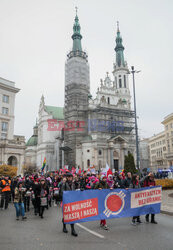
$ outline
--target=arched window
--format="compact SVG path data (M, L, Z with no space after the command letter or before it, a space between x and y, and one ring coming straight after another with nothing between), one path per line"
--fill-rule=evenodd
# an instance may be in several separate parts
M110 103L110 98L108 96L107 101L109 105Z
M122 88L122 81L123 80L119 79L119 88Z
M10 156L8 159L8 165L13 166L17 166L17 158L14 156Z
M102 150L99 150L98 154L99 152L99 155L102 155Z
M126 88L126 75L124 75L124 88Z

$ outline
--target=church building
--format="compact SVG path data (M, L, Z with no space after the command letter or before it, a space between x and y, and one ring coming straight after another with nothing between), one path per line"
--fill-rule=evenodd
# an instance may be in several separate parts
M128 77L129 75L129 71L127 63L124 59L124 47L122 43L122 39L118 25L117 30L115 50L115 62L113 66L113 79L107 74L103 81L102 78L96 94L96 98L92 98L90 91L90 81L88 57L82 48L81 41L82 37L81 32L81 28L79 23L79 19L76 12L75 22L73 28L73 36L72 34L73 46L71 52L67 55L67 59L65 67L65 92L64 117L67 127L70 122L76 127L72 129L64 131L64 145L66 146L65 155L65 164L78 167L79 165L82 169L86 169L94 165L98 171L108 163L111 168L116 170L120 170L124 168L124 159L128 152L134 153L135 148L134 133L134 113L131 109L131 100Z
M39 116L38 123L34 128L34 133L27 143L26 156L26 162L41 166L45 156L47 158L47 170L55 170L59 169L65 165L86 169L94 165L97 171L106 166L106 162L113 170L120 170L124 168L124 159L128 152L135 153L134 126L134 112L131 108L131 97L129 87L129 71L127 63L124 58L124 48L118 24L117 29L115 49L115 61L113 65L112 77L107 72L104 79L101 80L94 99L90 93L90 72L87 52L83 51L81 42L82 38L78 15L76 14L74 22L72 39L73 45L71 50L68 54L65 64L65 79L64 108L46 106L44 102L44 97L42 97L39 110ZM47 131L48 119L56 119L58 125L63 121L64 125L60 131Z

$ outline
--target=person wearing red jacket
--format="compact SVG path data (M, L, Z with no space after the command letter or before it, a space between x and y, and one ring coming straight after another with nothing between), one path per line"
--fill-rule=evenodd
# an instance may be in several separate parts
M149 173L145 180L144 179L144 183L143 186L145 187L149 187L156 186L156 183L155 182L153 173ZM155 221L155 214L151 214L151 223L155 224L159 224ZM147 214L145 218L146 218L146 221L148 224L149 220L149 214Z

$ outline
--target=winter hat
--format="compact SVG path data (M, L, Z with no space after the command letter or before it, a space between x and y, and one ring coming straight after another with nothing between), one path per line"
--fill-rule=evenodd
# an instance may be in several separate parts
M102 179L107 178L106 175L101 175L101 180L104 180Z
M113 178L113 176L114 175L110 174L108 175L108 179Z
M67 172L65 176L68 177L73 177L73 174L69 172Z

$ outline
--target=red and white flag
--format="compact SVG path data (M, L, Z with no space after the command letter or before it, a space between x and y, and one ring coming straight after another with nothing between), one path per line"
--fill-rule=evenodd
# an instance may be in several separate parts
M74 174L76 173L76 171L75 167L72 167L71 173Z
M101 174L103 174L107 176L108 178L108 174L109 176L111 174L112 176L112 172L108 164L109 163L106 163L106 167L102 169Z

